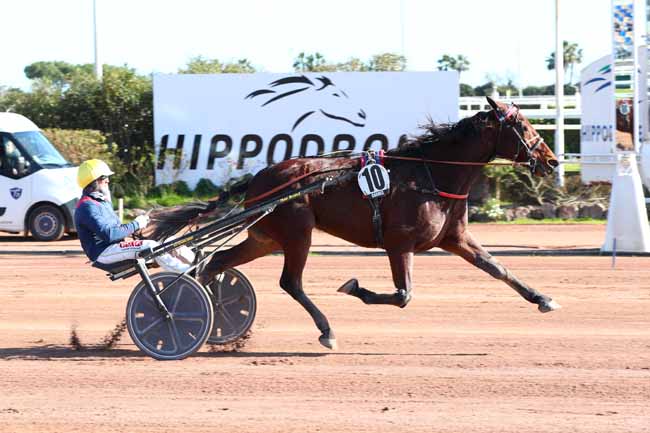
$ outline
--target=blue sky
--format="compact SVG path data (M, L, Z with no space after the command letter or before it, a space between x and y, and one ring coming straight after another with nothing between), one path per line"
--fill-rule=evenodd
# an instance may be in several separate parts
M331 62L342 62L353 56L366 60L376 53L404 51L410 71L436 70L437 60L444 54L464 54L471 62L470 70L461 75L461 81L475 86L486 82L488 76L502 79L511 78L519 85L554 83L554 72L546 70L545 59L554 49L554 0L236 0L182 0L97 0L100 55L103 63L134 66L140 73L162 72L173 73L193 56L201 55L226 61L246 57L259 69L269 72L291 72L293 60L299 52L320 52ZM0 85L28 88L30 82L24 77L23 68L33 62L43 60L61 60L73 63L93 63L92 0L1 0L3 13ZM610 10L612 0L561 0L564 39L578 43L584 52L583 67L611 51Z

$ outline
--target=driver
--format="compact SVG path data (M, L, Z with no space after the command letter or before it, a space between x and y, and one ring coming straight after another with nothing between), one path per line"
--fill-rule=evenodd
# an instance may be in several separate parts
M18 174L18 161L20 156L20 152L12 141L5 137L4 142L0 142L0 169L6 173L14 176Z
M89 259L104 264L109 264L130 259L136 259L140 251L156 247L160 244L153 240L125 240L126 237L147 226L150 218L146 215L140 215L132 222L122 225L112 206L109 185L109 176L114 174L105 162L95 159L84 161L79 167L77 178L78 184L83 190L82 196L77 205L75 216L75 224L83 250ZM194 259L192 251L186 247L183 252L184 261L170 254L164 254L155 258L156 262L165 270L180 273L185 272L190 266Z

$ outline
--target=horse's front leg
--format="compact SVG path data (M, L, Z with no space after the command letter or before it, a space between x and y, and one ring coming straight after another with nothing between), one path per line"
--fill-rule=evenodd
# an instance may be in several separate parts
M369 290L359 286L357 279L351 279L338 289L339 292L345 293L356 297L360 299L366 304L385 304L398 306L402 308L406 306L411 299L411 277L413 256L413 252L401 252L387 251L389 257L393 279L397 291L392 294L378 294Z
M537 304L540 312L544 313L559 309L561 306L549 297L530 287L515 276L504 266L488 253L473 237L469 231L464 231L461 236L455 236L449 239L445 239L439 246L445 250L458 255L470 263L497 279L503 281L511 287L520 295L529 302Z

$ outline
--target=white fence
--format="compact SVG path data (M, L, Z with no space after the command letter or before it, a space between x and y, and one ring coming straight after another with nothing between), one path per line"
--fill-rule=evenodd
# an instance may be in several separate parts
M492 95L493 99L500 100L504 102L512 102L520 106L524 114L535 123L534 120L555 120L556 112L556 105L555 96L503 96L497 94ZM480 111L486 111L491 109L484 96L477 97L473 96L471 97L461 97L459 103L459 118L470 117ZM564 115L565 119L581 119L580 93L564 97ZM537 130L555 130L555 124L534 125ZM580 130L580 124L564 124L564 130Z

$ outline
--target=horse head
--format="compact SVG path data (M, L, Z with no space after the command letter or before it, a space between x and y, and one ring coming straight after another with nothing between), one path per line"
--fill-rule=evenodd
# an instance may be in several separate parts
M515 104L507 105L487 97L488 102L492 108L497 123L496 148L496 156L512 160L516 162L529 162L531 173L538 176L544 176L553 172L559 163L555 155L529 121L520 111L519 107Z
M346 123L358 127L366 126L366 114L363 109L357 108L352 105L346 92L335 85L330 78L323 76L317 77L313 80L303 75L282 78L269 83L268 88L259 89L248 94L244 99L264 98L264 103L260 106L264 107L281 100L294 99L300 95L307 96L308 108L299 114L293 124L292 131L306 119L314 115L320 115L333 120Z

